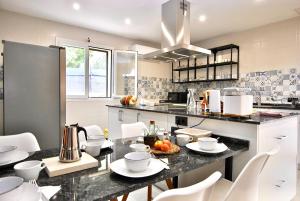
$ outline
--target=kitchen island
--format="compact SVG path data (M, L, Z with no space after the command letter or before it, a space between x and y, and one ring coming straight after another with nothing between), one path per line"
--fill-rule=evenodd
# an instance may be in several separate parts
M188 112L185 108L179 107L171 107L167 105L150 107L140 107L142 106L127 107L119 105L108 105L109 115L109 125L110 133L121 133L121 124L132 123L140 121L148 125L150 120L154 120L159 127L164 128L171 132L171 127L178 127L182 128L189 127L194 127L209 130L218 135L248 140L250 144L249 150L236 157L233 162L233 178L235 179L249 160L258 153L268 151L276 147L280 147L279 153L271 158L262 174L260 195L260 199L265 201L272 200L290 200L296 195L297 165L297 146L298 124L298 115L295 113L288 113L283 117L265 117L254 114L247 117L231 117L219 115L214 115L194 110ZM179 186L184 186L189 185L198 181L217 169L224 169L224 161L220 161L212 166L205 169L201 169L190 172L179 178ZM179 122L175 120L177 116L182 117L186 117L187 122ZM119 138L122 136L110 136L113 138Z

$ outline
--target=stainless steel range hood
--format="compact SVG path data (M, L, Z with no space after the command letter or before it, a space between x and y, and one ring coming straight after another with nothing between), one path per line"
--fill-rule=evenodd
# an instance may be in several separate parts
M186 59L191 57L195 57L202 54L206 55L211 54L211 51L200 47L195 46L190 44L190 3L184 0L170 0L162 5L162 10L161 33L161 50L146 54L143 58L153 60L157 60L161 61L170 62L182 59Z

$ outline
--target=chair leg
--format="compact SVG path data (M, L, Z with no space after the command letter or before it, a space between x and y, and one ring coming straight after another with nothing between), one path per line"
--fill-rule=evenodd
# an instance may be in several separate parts
M114 199L110 199L110 201L118 201L118 199L116 198L112 198Z
M123 195L122 200L122 201L126 201L128 197L129 193L127 193Z
M165 180L167 185L169 189L173 189L174 188L172 180L169 178Z
M148 185L148 190L147 197L147 201L151 201L152 199L152 185Z

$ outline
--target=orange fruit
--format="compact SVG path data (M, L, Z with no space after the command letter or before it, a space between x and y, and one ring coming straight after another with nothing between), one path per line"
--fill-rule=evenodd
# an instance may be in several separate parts
M163 145L163 142L159 140L155 142L154 147L155 149L160 150L162 145Z
M163 140L163 144L168 144L169 146L170 148L171 146L171 142L168 140Z
M169 151L170 147L168 144L162 144L160 150L161 148L161 151L165 152Z

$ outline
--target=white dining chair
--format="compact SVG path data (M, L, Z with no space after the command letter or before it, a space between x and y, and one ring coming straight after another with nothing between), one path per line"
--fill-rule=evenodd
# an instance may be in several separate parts
M97 125L90 125L88 126L82 127L86 130L88 138L92 136L95 137L95 136L99 136L99 140L100 139L103 137L104 140L104 135L103 131L101 127ZM80 131L78 135L79 135L79 137L80 147L87 142L84 134L83 131ZM98 137L97 138L98 140Z
M121 125L122 137L123 138L139 137L144 135L144 130L147 129L146 125L142 122L138 122L134 123L128 124L123 124ZM148 188L147 199L148 201L151 200L152 192L152 185L149 185ZM123 197L122 201L126 201L127 199L128 194L124 196Z
M176 189L168 190L158 195L153 201L208 201L210 198L216 183L220 178L222 174L219 172L215 172L206 179L198 183L188 187L180 188Z
M31 152L40 151L40 147L38 142L36 138L32 133L27 132L25 133L24 133L13 135L0 136L0 145L10 145L17 146L17 149L22 150L27 152Z
M247 201L258 201L259 181L259 177L265 166L270 157L277 153L279 151L279 147L272 150L273 151L258 154L249 161L243 169L237 178L234 183L225 179L221 179L216 185L212 197L209 201L240 201L238 200Z
M122 134L122 138L126 138L135 137L144 136L144 132L145 128L147 131L147 129L146 125L142 122L138 122L136 123L126 124L122 124L121 127Z

